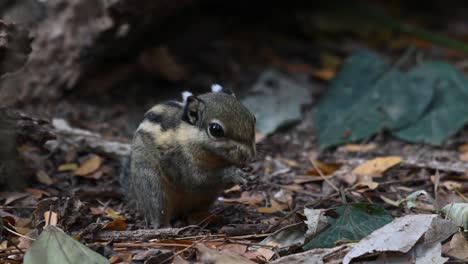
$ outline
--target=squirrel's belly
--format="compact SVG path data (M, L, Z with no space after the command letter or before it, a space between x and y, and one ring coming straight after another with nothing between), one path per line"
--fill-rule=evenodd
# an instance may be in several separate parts
M219 191L214 187L203 192L197 191L193 192L185 190L181 188L172 189L168 190L168 198L169 207L173 210L172 214L175 216L184 215L194 211L207 209L217 197L219 195Z

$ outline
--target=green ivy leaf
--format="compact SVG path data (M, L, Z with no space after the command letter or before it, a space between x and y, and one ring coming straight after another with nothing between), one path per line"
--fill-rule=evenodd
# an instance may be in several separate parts
M382 208L376 205L361 203L343 205L334 210L332 214L327 213L330 226L323 232L318 235L304 246L304 250L307 250L315 248L327 248L334 247L336 242L342 240L360 240L375 230L385 225L394 219Z
M41 234L38 238L27 251L24 258L24 263L27 264L80 264L82 263L97 264L111 263L107 259L90 249L66 234L60 229L54 226L46 226Z

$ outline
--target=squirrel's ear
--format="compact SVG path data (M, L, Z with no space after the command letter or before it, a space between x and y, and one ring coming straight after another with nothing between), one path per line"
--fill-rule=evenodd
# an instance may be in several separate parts
M198 97L191 95L184 100L184 109L183 120L193 125L196 125L197 123L201 118L201 117L204 107L203 101L198 98Z
M224 93L235 97L235 95L233 91L218 84L212 84L211 89L213 93Z

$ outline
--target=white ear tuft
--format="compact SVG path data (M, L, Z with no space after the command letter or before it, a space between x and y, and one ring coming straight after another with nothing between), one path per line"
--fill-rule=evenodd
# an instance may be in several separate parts
M188 91L183 91L185 92L182 92L183 103L185 104L187 102L187 98L193 95L192 93Z
M221 92L223 89L223 87L221 85L217 84L212 84L211 88L212 92L217 93Z

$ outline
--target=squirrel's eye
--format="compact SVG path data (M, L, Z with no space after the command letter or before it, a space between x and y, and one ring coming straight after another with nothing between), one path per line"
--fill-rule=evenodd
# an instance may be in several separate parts
M214 138L219 138L224 136L224 131L221 125L217 123L212 123L210 124L209 125L208 130L211 136L216 137Z

